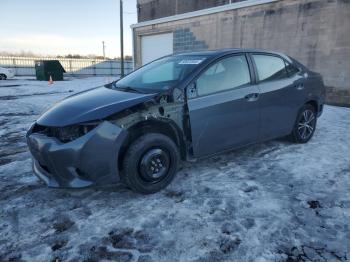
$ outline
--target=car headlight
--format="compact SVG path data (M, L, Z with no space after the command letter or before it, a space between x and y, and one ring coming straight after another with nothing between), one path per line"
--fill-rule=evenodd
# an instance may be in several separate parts
M32 130L32 133L39 133L45 135L49 137L54 137L56 138L63 143L66 143L71 142L84 135L88 133L100 124L100 122L93 122L89 123L84 123L79 125L75 125L63 127L51 127L43 126L36 124Z
M73 141L82 136L86 134L92 130L96 127L97 127L98 123L85 123L87 124L76 125L64 127L56 128L54 128L54 132L53 136L57 138L59 140L64 143L67 143Z

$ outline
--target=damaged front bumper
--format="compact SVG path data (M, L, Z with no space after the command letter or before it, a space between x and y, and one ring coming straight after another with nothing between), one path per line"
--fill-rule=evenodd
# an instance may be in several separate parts
M33 165L34 173L50 187L56 187L79 188L93 185L112 184L120 180L118 164L118 155L121 147L127 135L125 130L107 121L104 121L92 130L84 135L68 143L63 143L54 137L49 137L43 134L33 132L33 127L27 132L27 141L29 149L33 157Z

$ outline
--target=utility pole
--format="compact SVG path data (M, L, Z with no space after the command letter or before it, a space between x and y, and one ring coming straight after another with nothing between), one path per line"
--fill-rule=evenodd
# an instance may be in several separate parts
M103 58L105 59L106 58L105 51L105 43L106 42L102 41L103 51Z
M120 0L120 37L121 55L121 62L120 60L121 66L121 77L124 77L124 49L123 32L123 2L124 1Z

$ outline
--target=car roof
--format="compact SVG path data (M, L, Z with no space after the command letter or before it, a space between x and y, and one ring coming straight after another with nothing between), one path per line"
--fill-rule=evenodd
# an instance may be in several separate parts
M261 49L256 49L236 48L232 48L230 49L222 49L212 50L194 51L179 53L173 55L176 56L184 56L182 55L191 56L201 56L218 57L229 54L240 53L244 52L245 53L264 53L277 55L281 56L291 62L291 59L286 55L282 53L278 52Z

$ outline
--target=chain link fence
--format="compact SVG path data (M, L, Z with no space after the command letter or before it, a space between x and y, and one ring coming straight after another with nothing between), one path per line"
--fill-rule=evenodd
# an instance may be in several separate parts
M33 58L29 57L16 57L0 56L0 67L11 68L15 70L15 76L35 76L35 61L40 60L59 60L62 65L66 71L65 75L74 76L120 76L121 70L120 60L87 59L77 59L59 58L37 57ZM131 60L127 60L124 62L125 74L130 73L133 69L133 63Z

